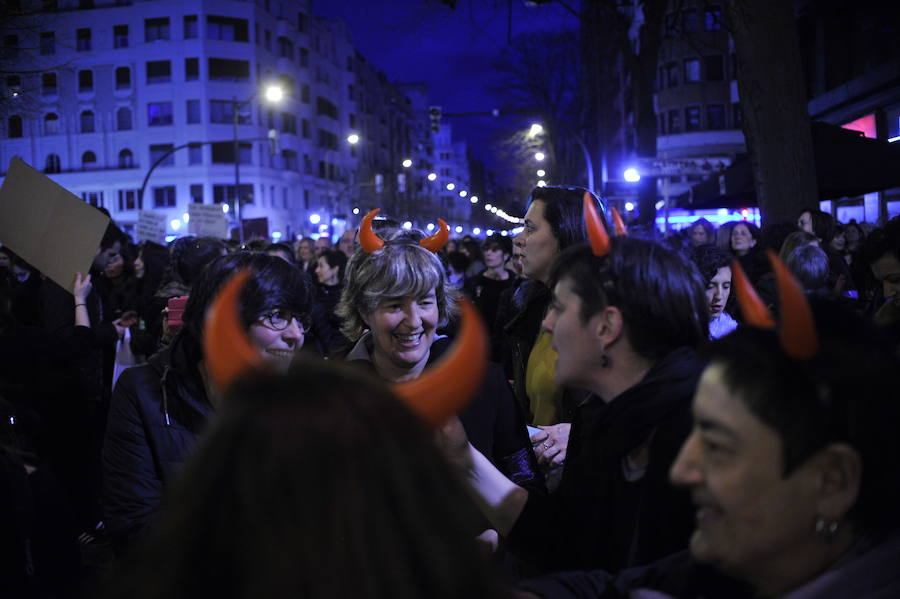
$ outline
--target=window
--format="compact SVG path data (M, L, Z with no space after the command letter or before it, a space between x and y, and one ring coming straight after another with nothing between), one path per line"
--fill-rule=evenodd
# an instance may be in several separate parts
M248 81L250 74L249 61L217 58L208 58L208 76L209 80L237 81Z
M678 62L670 62L666 64L666 86L670 88L675 87L679 84L678 69Z
M353 84L348 84L347 91L348 89L348 100L350 101L354 101L354 88Z
M701 64L700 59L696 58L684 59L684 79L685 83L702 81L701 72Z
M312 166L312 162L311 158L309 154L303 154L303 172L306 174L312 174L313 167Z
M279 57L288 59L289 60L294 60L294 47L292 42L288 38L284 37L278 37L277 41L278 43L278 53Z
M700 15L697 10L691 9L682 11L683 27L683 31L686 33L694 33L700 31L701 27L700 19Z
M284 168L288 170L297 171L298 169L297 152L290 150L282 150L282 156Z
M192 203L204 204L203 184L190 184L190 195Z
M705 67L705 81L722 81L724 78L724 59L722 55L713 55L704 57Z
M128 107L119 107L116 112L116 116L117 130L121 131L132 130L132 110Z
M707 128L713 130L720 130L726 128L725 115L725 109L724 105L719 104L707 105Z
M213 197L214 203L218 204L225 203L233 204L235 199L235 188L233 184L231 185L213 185ZM241 203L244 204L253 201L253 184L241 184L240 189Z
M19 55L19 39L17 35L3 35L3 41L2 58L7 59L16 59Z
M147 104L148 112L148 126L163 126L172 125L173 121L172 102L152 102Z
M81 196L84 201L89 204L96 207L103 207L103 191L97 192L83 192Z
M53 95L57 94L57 77L55 73L42 73L42 94L46 96L47 95Z
M48 113L44 118L44 135L54 135L59 133L59 119L56 113Z
M91 133L95 132L95 116L93 112L89 110L81 111L80 118L80 133Z
M338 119L338 110L336 105L323 97L317 97L317 114L327 116L333 119Z
M732 104L733 118L733 124L734 128L742 128L742 111L741 107L739 103Z
M175 186L165 186L161 187L153 187L154 208L160 208L172 207L176 206L176 190Z
M121 169L134 168L134 160L133 153L128 149L124 149L119 152L118 157L118 167Z
M55 54L55 32L42 32L40 35L40 55L51 55Z
M301 119L301 134L304 139L310 139L310 125L309 120L305 119Z
M308 67L309 59L309 52L307 48L300 47L299 52L299 60L300 66L304 68Z
M193 165L202 164L203 160L202 151L202 143L191 143L188 148L188 157L189 155L188 164Z
M295 116L289 113L281 113L282 121L282 131L287 133L297 134L297 120Z
M216 40L246 42L249 40L248 20L221 16L207 15L207 38Z
M21 78L17 75L10 75L5 78L5 83L8 94L12 97L17 97L21 92Z
M57 173L61 172L60 159L58 155L54 154L49 154L46 159L45 164L45 173Z
M115 71L115 85L116 89L127 89L131 87L131 76L129 67L118 67Z
M147 43L159 40L170 40L170 25L168 16L160 18L144 19L145 39Z
M123 211L134 210L138 208L137 201L138 190L129 189L127 190L118 190L118 211Z
M157 144L153 145L150 145L150 161L151 165L157 163L155 162L168 152L172 151L174 147L173 144ZM169 154L159 166L174 166L174 154Z
M301 84L301 101L304 103L310 103L310 89L308 84Z
M93 72L90 70L82 70L77 73L78 87L78 92L84 93L93 91Z
M681 132L680 112L676 109L668 111L668 129L670 134L676 134Z
M167 60L163 60L161 61L148 61L146 64L146 79L148 84L166 83L171 81L171 62Z
M217 142L211 144L212 150L212 163L234 163L234 145L232 141L226 142ZM239 146L240 164L251 164L252 145L248 143L241 143Z
M708 31L720 30L722 27L722 14L721 7L717 6L710 6L705 8L704 13L704 28Z
M658 136L663 136L667 134L667 126L666 117L665 113L661 113L657 117Z
M338 150L338 145L337 136L333 133L324 129L318 129L318 147L328 149Z
M185 80L188 81L199 80L199 58L185 58Z
M183 39L193 39L198 38L198 19L197 15L186 15L183 20L184 32Z
M95 153L91 151L85 151L82 156L82 169L88 169L95 168L97 160Z
M353 57L348 55L347 58L347 64L346 68L348 72L353 72Z
M210 122L215 123L232 123L233 119L233 111L234 103L229 100L210 100ZM250 115L248 110L238 110L238 120L239 124L250 124Z
M91 51L91 28L80 28L76 30L76 51Z
M685 108L685 131L698 131L702 129L701 116L701 111L699 106L689 106Z
M187 124L196 124L201 123L201 108L199 100L187 100L186 104L187 110Z
M298 12L297 25L298 32L304 32L306 29L307 18L306 14L302 12Z
M9 117L8 121L7 134L8 138L19 138L23 137L23 122L21 116L15 115Z
M271 51L272 47L272 36L270 30L265 30L264 37L264 46L266 50Z
M113 47L117 49L129 47L129 34L128 25L115 25L113 29Z

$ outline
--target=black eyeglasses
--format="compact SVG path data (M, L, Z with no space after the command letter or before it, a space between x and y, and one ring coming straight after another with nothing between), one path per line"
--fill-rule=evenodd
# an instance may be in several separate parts
M287 329L290 325L292 321L296 319L301 330L305 330L304 320L302 315L285 309L276 309L262 315L258 320L259 323L266 327L276 331L281 331Z

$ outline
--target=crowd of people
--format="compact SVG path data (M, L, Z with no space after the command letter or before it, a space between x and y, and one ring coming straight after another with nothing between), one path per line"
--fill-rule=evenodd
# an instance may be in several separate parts
M371 213L337 240L303 238L294 243L236 242L200 237L136 244L110 221L90 269L63 288L0 245L0 504L0 595L14 597L458 597L881 598L900 597L900 437L893 432L900 415L900 217L879 227L839 222L818 208L803 210L792 223L729 222L717 228L704 218L664 238L630 233L617 213L585 189L548 186L532 190L521 235L451 239L444 223L430 236ZM223 362L237 374L223 379Z

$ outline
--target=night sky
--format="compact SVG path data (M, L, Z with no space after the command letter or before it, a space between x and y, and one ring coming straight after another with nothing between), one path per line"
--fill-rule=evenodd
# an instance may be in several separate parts
M491 89L492 82L496 85L497 78L490 65L503 51L509 39L509 0L459 0L455 10L435 0L313 0L313 13L321 17L342 19L347 22L353 44L366 58L385 73L391 81L403 83L426 82L432 104L440 105L445 113L487 111L508 104L502 93ZM494 168L500 167L492 159L490 141L500 133L527 126L528 116L480 117L450 118L456 140L466 140L475 156ZM512 36L537 30L578 28L577 19L557 3L528 7L523 0L512 0Z

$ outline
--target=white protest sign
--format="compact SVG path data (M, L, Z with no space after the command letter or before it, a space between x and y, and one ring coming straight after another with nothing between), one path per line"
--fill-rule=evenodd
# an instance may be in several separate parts
M192 203L188 205L189 223L189 233L198 236L206 236L215 237L223 239L227 237L227 226L226 217L222 209L222 204L216 204L209 205Z
M138 219L136 227L136 236L138 241L150 241L161 244L165 244L166 228L166 214L145 210L141 210L138 215Z
M0 192L0 243L10 248L30 264L65 289L71 290L76 272L88 273L110 219L109 218L15 156L11 162Z

